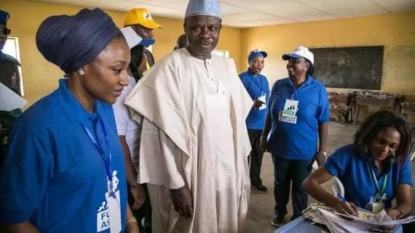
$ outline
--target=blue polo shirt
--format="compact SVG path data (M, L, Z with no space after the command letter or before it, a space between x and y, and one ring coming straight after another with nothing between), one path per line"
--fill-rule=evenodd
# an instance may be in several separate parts
M59 88L37 102L22 114L15 124L11 132L9 148L4 164L0 172L0 223L12 224L30 221L41 233L84 232L95 232L110 233L107 201L108 191L108 177L104 161L101 154L92 142L85 128L93 135L103 151L107 151L106 142L100 120L102 119L108 135L111 154L112 177L116 196L120 204L122 233L125 227L127 197L125 172L122 149L119 143L114 117L111 105L97 100L95 106L95 113L89 113L84 109L67 88L67 81L63 78L59 83ZM108 158L108 152L104 156Z
M371 167L373 167L379 183L380 188L382 188L384 184L386 173L388 177L385 191L387 198L385 202L385 208L391 208L393 198L395 198L398 185L403 184L407 184L412 186L411 166L409 158L402 163L396 162L394 164L390 158L386 171L381 174L378 168L376 167L372 158L362 156L355 150L353 145L347 145L337 150L327 160L324 165L326 169L330 174L339 178L343 183L345 190L345 199L356 204L358 207L363 208L370 202L371 198L378 192L372 176Z
M253 101L265 94L266 101L264 102L268 103L269 99L269 85L268 81L266 77L260 74L256 76L248 69L247 71L239 75L242 82ZM247 128L257 130L263 130L263 129L268 111L268 108L260 110L253 107L250 112L246 120Z
M287 78L276 81L272 87L269 104L271 120L271 129L268 142L268 151L276 156L280 156L288 160L311 160L317 151L318 137L318 124L328 122L330 117L328 95L326 90L323 84L312 77L308 76L305 82L297 89L295 89L291 78ZM295 124L284 122L279 120L279 114L284 108L286 100L292 98L292 95L294 100L298 101L298 110L296 114L297 120Z

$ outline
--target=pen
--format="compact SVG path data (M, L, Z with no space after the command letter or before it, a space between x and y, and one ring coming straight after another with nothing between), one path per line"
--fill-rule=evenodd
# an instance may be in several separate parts
M338 194L339 195L337 195L339 199L343 202L349 207L351 207L349 203L348 203L344 197Z

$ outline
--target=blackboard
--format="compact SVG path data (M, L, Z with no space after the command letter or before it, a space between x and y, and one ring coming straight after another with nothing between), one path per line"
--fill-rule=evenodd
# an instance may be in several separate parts
M382 70L384 46L367 46L363 47L348 47L326 48L319 48L309 49L313 52L315 61L314 66L315 70L313 76L324 83L326 87L375 90L380 90L381 86Z

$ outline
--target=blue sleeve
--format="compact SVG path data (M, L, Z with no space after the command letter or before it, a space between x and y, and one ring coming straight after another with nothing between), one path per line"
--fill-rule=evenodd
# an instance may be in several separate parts
M48 138L47 133L41 132L30 132L24 129L15 128L10 136L10 140L8 152L0 173L0 223L9 224L21 223L29 220L43 199L50 179L53 175L53 158L51 142Z
M407 184L412 186L413 185L411 167L411 162L409 158L407 158L404 163L400 166L399 171L398 185L399 184Z
M351 156L349 154L345 153L343 148L336 150L331 156L329 156L324 165L324 167L332 176L341 177L345 173L347 165Z
M240 78L245 88L250 96L252 100L258 99L262 94L258 87L257 88L253 80L249 77L247 73L246 72L241 74L240 73Z
M272 104L273 101L275 101L277 92L278 81L279 80L275 81L272 87L269 95L269 99L267 109L269 109L269 111L270 111Z
M329 122L330 118L330 106L329 101L328 94L324 85L322 85L320 90L319 105L317 112L317 116L319 124L320 123L324 123Z

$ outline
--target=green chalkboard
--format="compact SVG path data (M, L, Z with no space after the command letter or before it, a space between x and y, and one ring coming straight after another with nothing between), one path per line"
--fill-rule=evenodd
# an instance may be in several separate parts
M315 67L314 77L324 83L326 87L357 89L380 90L381 86L384 46L363 46L361 47L346 47L324 48L314 48L310 49L314 54L314 69Z

